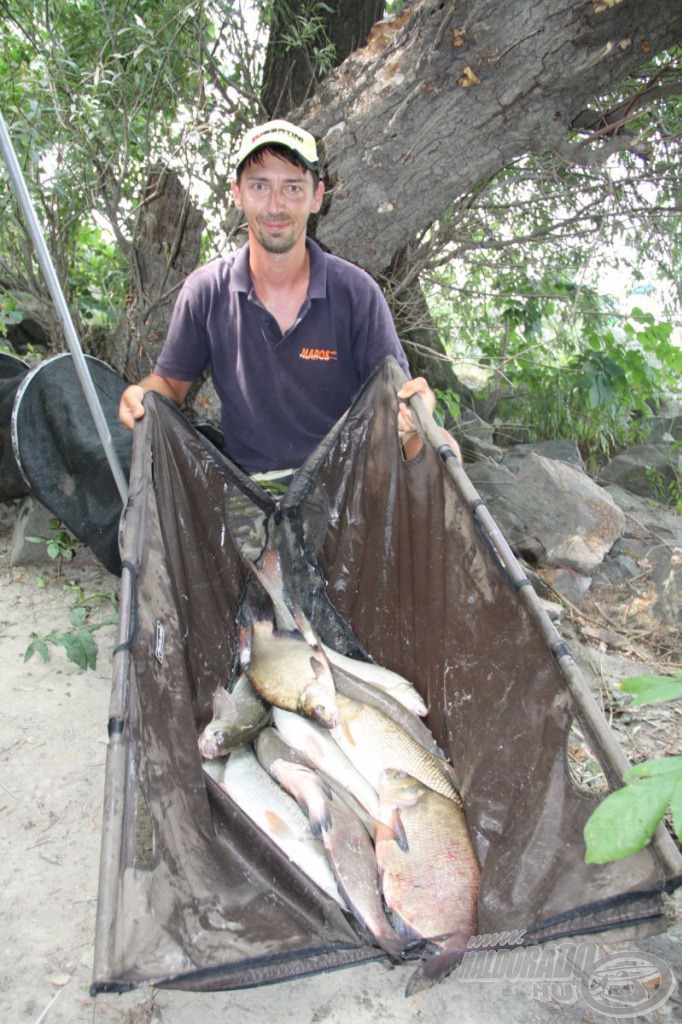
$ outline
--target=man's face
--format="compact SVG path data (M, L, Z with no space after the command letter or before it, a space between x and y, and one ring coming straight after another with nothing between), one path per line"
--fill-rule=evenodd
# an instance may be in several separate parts
M300 239L305 236L306 226L310 215L320 210L325 186L320 182L314 187L312 174L292 164L275 154L266 152L261 163L247 163L240 176L239 184L233 181L232 190L236 207L243 211L251 234L268 253L283 254L291 251Z

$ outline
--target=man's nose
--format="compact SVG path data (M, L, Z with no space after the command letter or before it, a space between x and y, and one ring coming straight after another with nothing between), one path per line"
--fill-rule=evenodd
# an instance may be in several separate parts
M273 212L283 209L285 205L285 198L283 190L272 188L270 195L270 207Z

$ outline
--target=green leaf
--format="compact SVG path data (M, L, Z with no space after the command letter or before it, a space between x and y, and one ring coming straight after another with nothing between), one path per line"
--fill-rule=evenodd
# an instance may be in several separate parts
M637 706L648 703L657 703L682 698L682 673L676 677L660 676L643 676L633 677L623 680L620 684L620 689L626 693L634 694L635 698L630 706Z
M47 541L47 553L49 557L55 559L59 557L60 551L60 546L58 542L53 540Z
M642 778L664 775L670 773L679 774L682 779L682 756L670 756L654 760L643 762L633 766L625 772L623 777L626 782L630 782Z
M45 641L33 633L29 635L34 638L28 646L23 659L24 663L31 659L36 652L39 653L46 663L49 659L49 651Z
M644 848L652 836L670 801L676 777L670 773L662 776L644 779L615 791L605 798L586 823L584 830L586 846L586 863L600 863L622 859Z
M83 606L73 607L69 612L69 621L71 625L77 628L81 627L84 623L87 615L87 608Z
M682 777L679 777L674 784L670 802L673 824L678 840L682 841Z

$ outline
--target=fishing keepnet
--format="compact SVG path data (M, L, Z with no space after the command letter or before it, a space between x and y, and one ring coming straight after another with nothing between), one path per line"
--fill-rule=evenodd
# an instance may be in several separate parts
M579 789L567 765L566 742L575 710L568 686L533 617L516 592L435 450L427 444L411 462L402 455L396 428L397 392L405 377L391 358L369 380L346 415L311 455L283 497L274 499L230 463L162 397L147 395L145 417L136 426L122 557L128 602L114 668L93 992L125 988L146 982L201 991L255 985L384 957L368 933L304 876L204 772L196 738L211 718L213 692L232 679L236 661L236 630L246 586L255 587L245 560L274 545L280 550L287 585L326 644L354 657L368 656L413 681L430 707L426 723L455 767L481 871L478 932L526 929L528 941L610 930L614 938L651 933L665 927L661 893L680 880L651 847L625 860L600 866L584 864L583 826L599 799Z

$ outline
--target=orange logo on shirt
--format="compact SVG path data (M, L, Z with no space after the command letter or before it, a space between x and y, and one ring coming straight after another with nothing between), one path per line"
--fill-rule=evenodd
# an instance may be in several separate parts
M327 361L335 361L338 359L337 350L323 349L316 349L305 347L303 347L299 355L300 358L308 360Z

